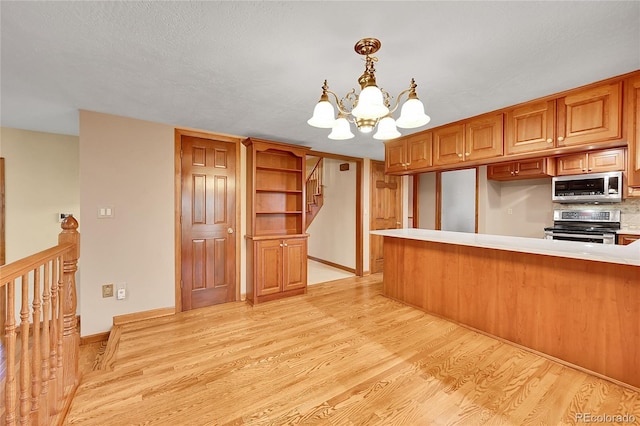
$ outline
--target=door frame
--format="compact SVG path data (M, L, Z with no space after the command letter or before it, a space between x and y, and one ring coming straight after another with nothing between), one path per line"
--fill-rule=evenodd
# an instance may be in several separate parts
M364 228L363 219L363 168L364 158L352 157L343 155L311 150L306 155L333 159L356 163L356 192L355 209L356 219L355 242L356 258L355 276L364 276L363 266L364 264L363 257L364 256L363 249L364 246L363 241Z
M182 268L181 256L182 254L182 229L181 225L182 203L182 174L181 141L182 136L188 136L235 144L236 151L235 194L236 225L235 240L236 245L235 256L236 277L235 281L236 291L236 301L240 300L241 284L240 276L241 262L241 230L243 227L241 220L241 142L244 138L236 136L179 128L175 128L174 153L174 208L175 214L174 218L175 240L175 313L182 312L182 294L181 290Z

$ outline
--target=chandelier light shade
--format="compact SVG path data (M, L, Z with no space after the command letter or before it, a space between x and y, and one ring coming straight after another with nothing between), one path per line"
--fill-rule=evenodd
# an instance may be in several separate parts
M340 99L329 87L326 79L322 87L322 94L314 109L313 115L307 122L310 126L333 129L328 137L335 140L343 140L355 137L350 128L350 123L354 123L360 133L371 133L377 126L377 130L373 137L379 140L388 140L402 136L396 127L409 129L424 126L430 121L430 117L424 113L424 106L418 98L415 90L417 86L412 78L409 88L401 92L396 98L395 105L391 107L391 97L388 92L378 87L376 82L374 64L378 59L371 55L379 50L381 45L380 41L374 38L366 38L357 42L354 48L358 54L365 56L365 70L358 80L361 92L357 95L354 88ZM392 116L399 106L401 98L406 94L407 99L402 106L400 116L396 121ZM336 119L334 106L331 102L329 95L333 97L338 114Z

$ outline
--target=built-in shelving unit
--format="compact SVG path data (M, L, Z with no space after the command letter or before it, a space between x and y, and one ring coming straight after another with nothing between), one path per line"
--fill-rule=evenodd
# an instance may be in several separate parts
M304 293L306 289L307 233L305 235L305 161L308 148L276 142L252 138L248 138L243 142L247 147L247 197L248 243L253 245L252 250L248 250L247 269L248 274L247 299L253 304L283 297Z

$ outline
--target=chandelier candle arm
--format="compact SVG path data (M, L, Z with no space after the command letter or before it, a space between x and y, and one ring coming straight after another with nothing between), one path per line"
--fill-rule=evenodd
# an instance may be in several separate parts
M314 110L313 116L306 122L314 127L331 128L330 139L342 140L354 137L349 127L349 123L354 123L361 133L370 133L378 126L377 132L372 136L376 139L387 140L401 136L396 127L407 128L414 128L426 125L430 121L430 117L424 113L424 106L418 98L415 90L417 86L414 79L411 79L410 87L401 92L396 99L395 105L390 109L390 94L378 87L375 78L375 63L379 59L371 55L378 51L381 46L380 41L374 38L365 38L357 42L354 49L357 53L365 57L365 72L357 79L361 89L360 95L353 89L340 99L335 92L329 90L326 79L323 84L321 97ZM407 93L409 98L402 106L400 117L395 121L392 116L399 106L401 99ZM331 102L329 94L334 97L338 115L336 119L334 106Z

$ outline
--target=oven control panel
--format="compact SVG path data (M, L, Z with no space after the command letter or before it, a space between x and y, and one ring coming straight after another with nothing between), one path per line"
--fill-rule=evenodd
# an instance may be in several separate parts
M559 221L570 221L593 222L620 222L620 210L554 210L554 220Z

